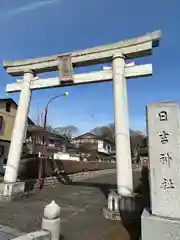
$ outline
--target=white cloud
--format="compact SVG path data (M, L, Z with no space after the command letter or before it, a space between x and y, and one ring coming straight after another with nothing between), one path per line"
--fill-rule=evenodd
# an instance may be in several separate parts
M41 7L45 7L44 6L53 4L57 2L59 2L59 0L48 0L44 1L37 1L33 3L19 7L6 11L3 15L9 16L13 16L18 15L22 13L34 10Z

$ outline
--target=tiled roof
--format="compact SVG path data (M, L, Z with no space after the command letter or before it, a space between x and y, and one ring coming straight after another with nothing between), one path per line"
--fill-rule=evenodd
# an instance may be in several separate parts
M92 132L87 132L85 133L84 133L80 135L73 138L73 140L80 139L86 136L86 135L91 136L92 136L93 139L104 140L109 141L107 142L113 143L113 141L109 140L111 139L105 138L96 134Z
M29 131L27 132L39 132L43 133L44 132L44 128L42 126L36 125L29 125L27 130ZM62 138L60 139L65 139L65 137L59 134L54 133L47 130L46 131L46 135L48 135L52 137L53 139L58 138L56 139Z

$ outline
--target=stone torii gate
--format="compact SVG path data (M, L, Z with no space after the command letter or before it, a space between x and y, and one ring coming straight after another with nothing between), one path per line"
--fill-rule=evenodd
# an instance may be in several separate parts
M138 65L125 64L125 60L130 59L144 57L152 54L152 48L158 46L161 34L159 30L140 37L101 46L59 55L16 61L4 61L3 65L9 75L16 76L23 76L23 80L17 80L17 83L8 84L6 90L8 93L13 92L20 92L20 98L15 121L4 179L5 188L4 189L4 195L11 195L23 191L23 185L16 186L21 183L16 182L24 136L26 131L27 118L31 99L31 92L36 89L41 89L68 86L73 86L79 84L84 84L107 81L113 81L114 101L115 129L116 154L117 174L117 191L119 195L124 196L132 195L133 189L131 158L130 144L129 127L128 104L126 85L126 79L152 75L152 64ZM108 69L99 71L79 74L73 74L71 69L82 66L87 66L102 63L107 63L112 61L112 69ZM60 76L53 78L40 79L37 74L50 72L52 71L60 71Z

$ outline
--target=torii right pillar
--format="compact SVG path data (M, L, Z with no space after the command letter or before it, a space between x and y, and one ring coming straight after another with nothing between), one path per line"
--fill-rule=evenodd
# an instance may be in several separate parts
M103 210L105 218L113 220L132 220L135 214L136 210L135 204L136 200L133 190L132 164L131 159L130 135L129 132L129 123L128 104L127 91L125 75L125 56L121 52L117 52L117 53L113 55L112 68L113 77L114 105L115 134L116 154L116 159L117 181L117 192L111 192L108 197L108 209Z

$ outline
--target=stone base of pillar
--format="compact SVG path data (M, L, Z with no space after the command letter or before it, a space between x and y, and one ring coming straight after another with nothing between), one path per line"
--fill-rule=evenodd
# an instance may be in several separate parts
M28 194L25 191L25 182L16 182L14 183L4 183L0 184L0 201L11 201L13 200L22 198Z
M106 219L115 220L119 220L129 222L134 221L137 216L137 214L140 215L140 201L140 196L136 194L133 194L129 196L122 196L116 193L117 192L113 192L109 194L108 199L108 208L103 209L103 214Z
M111 220L120 220L118 221L122 220L121 217L120 212L113 211L108 209L109 208L104 208L103 211L103 215L106 219Z
M148 210L144 209L143 213L141 217L141 239L144 240L171 240L180 239L180 230L179 232L180 226L180 219L168 218L156 216L151 214Z

